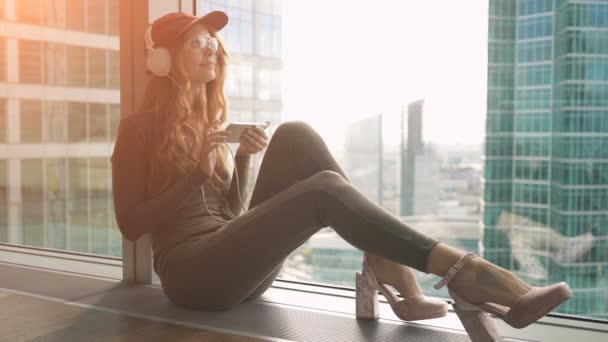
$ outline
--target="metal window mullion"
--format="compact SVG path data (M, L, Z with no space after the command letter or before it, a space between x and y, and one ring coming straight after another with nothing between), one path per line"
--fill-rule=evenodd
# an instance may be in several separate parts
M86 164L86 186L87 192L86 190L87 197L86 195L87 209L87 220L86 224L87 230L87 253L90 253L92 249L92 237L91 226L92 228L91 221L91 187L90 176L91 162L91 158L85 158Z

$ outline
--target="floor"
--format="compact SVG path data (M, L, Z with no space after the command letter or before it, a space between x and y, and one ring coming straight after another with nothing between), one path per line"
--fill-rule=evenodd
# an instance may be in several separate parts
M222 333L183 326L178 324L161 322L74 305L68 305L54 301L0 290L0 323L0 340L13 342L24 341L93 341L106 342L129 341L174 341L187 342L191 341L230 342L258 342L267 340L226 333Z

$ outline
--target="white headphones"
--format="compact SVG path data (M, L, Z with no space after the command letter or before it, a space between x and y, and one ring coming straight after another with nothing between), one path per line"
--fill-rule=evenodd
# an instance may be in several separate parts
M168 76L171 69L171 57L170 53L168 49L163 47L154 47L154 43L152 39L152 25L149 25L146 30L144 38L145 44L146 54L146 68L156 76Z

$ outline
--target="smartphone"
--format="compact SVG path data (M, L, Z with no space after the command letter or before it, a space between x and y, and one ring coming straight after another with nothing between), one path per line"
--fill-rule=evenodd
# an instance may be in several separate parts
M231 131L230 135L226 138L226 142L231 143L240 143L240 135L248 128L256 126L265 129L270 126L270 122L232 122L223 130Z

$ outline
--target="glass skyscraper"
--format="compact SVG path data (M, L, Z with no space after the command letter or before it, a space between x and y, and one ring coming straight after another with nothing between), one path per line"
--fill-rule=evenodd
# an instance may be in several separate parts
M122 255L120 234L114 220L111 185L111 167L109 159L120 118L119 25L119 0L5 0L0 2L0 103L0 243L5 243L118 257Z
M514 271L532 284L542 285L565 280L573 289L576 296L555 311L608 318L608 148L608 1L528 0L491 0L489 11L487 119L485 155L483 255L489 260Z

